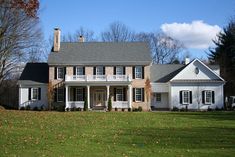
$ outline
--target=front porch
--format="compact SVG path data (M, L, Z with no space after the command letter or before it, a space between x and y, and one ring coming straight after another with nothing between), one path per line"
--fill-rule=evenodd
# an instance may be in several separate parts
M121 109L126 109L131 108L132 89L131 85L124 85L118 86L120 85L116 85L110 86L112 85L98 86L84 86L66 85L65 88L66 89L65 94L65 110L68 110L78 108L83 109L84 107L84 102L87 101L89 111L90 110L103 109L107 109L109 96L111 96L112 106L113 110L114 108Z

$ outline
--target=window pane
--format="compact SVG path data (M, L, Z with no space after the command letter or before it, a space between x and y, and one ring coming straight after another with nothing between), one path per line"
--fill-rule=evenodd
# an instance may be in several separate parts
M123 75L123 67L119 66L120 67L116 67L116 75Z
M64 88L58 88L57 91L57 101L59 102L63 101L64 95Z
M158 93L156 95L156 100L157 102L161 102L161 95L162 94Z
M57 68L58 70L57 76L58 74L57 78L59 79L63 79L64 75L64 71L63 73L64 69L65 68L59 67Z
M123 89L116 89L116 100L119 101L123 101Z
M135 69L135 78L142 78L142 67L140 66L136 66Z
M183 91L183 102L184 104L188 104L189 102L189 91Z
M81 88L76 88L76 101L83 101L83 89Z
M207 103L211 103L212 99L212 96L211 91L205 91L205 102Z
M102 66L98 66L97 68L96 66L96 75L103 75L103 67Z
M135 93L135 100L138 101L142 101L142 95L141 88L136 88Z
M77 67L76 70L76 74L79 75L83 75L83 67Z
M38 89L37 88L33 88L32 91L32 98L33 100L37 100L38 98Z

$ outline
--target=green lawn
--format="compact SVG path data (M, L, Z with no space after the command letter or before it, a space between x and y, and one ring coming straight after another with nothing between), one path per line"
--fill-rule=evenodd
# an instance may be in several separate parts
M105 156L109 157L114 156L144 156L148 157L153 156L177 156L181 157L196 156L214 157L219 156L235 156L235 112L194 112L190 113L170 112L156 112L152 113L148 112L137 113L119 112L104 113L92 112L43 112L21 111L0 111L0 156L80 156L84 157Z

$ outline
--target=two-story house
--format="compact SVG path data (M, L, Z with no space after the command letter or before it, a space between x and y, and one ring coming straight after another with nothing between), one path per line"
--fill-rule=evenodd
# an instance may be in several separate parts
M60 29L54 29L54 45L48 59L49 71L49 82L54 88L54 100L53 105L61 105L65 107L65 109L74 108L83 108L85 99L88 103L88 109L102 108L106 107L109 96L112 96L112 108L136 108L140 106L145 110L149 109L145 95L145 82L147 78L150 78L150 70L151 58L149 49L147 43L135 42L122 43L106 42L83 42L82 37L79 42L70 43L64 42L60 42Z

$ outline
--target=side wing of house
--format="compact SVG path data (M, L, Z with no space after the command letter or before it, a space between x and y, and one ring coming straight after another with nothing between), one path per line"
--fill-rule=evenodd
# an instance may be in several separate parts
M23 71L21 76L18 82L19 88L19 109L24 108L28 108L33 109L36 107L39 109L44 109L48 107L48 100L47 96L48 86L48 64L46 63L28 63Z
M186 108L194 110L205 110L209 108L223 108L224 97L223 90L224 81L217 73L213 71L207 66L199 60L195 59L190 63L175 76L169 81L169 98L170 108L173 109L174 107L179 108Z

